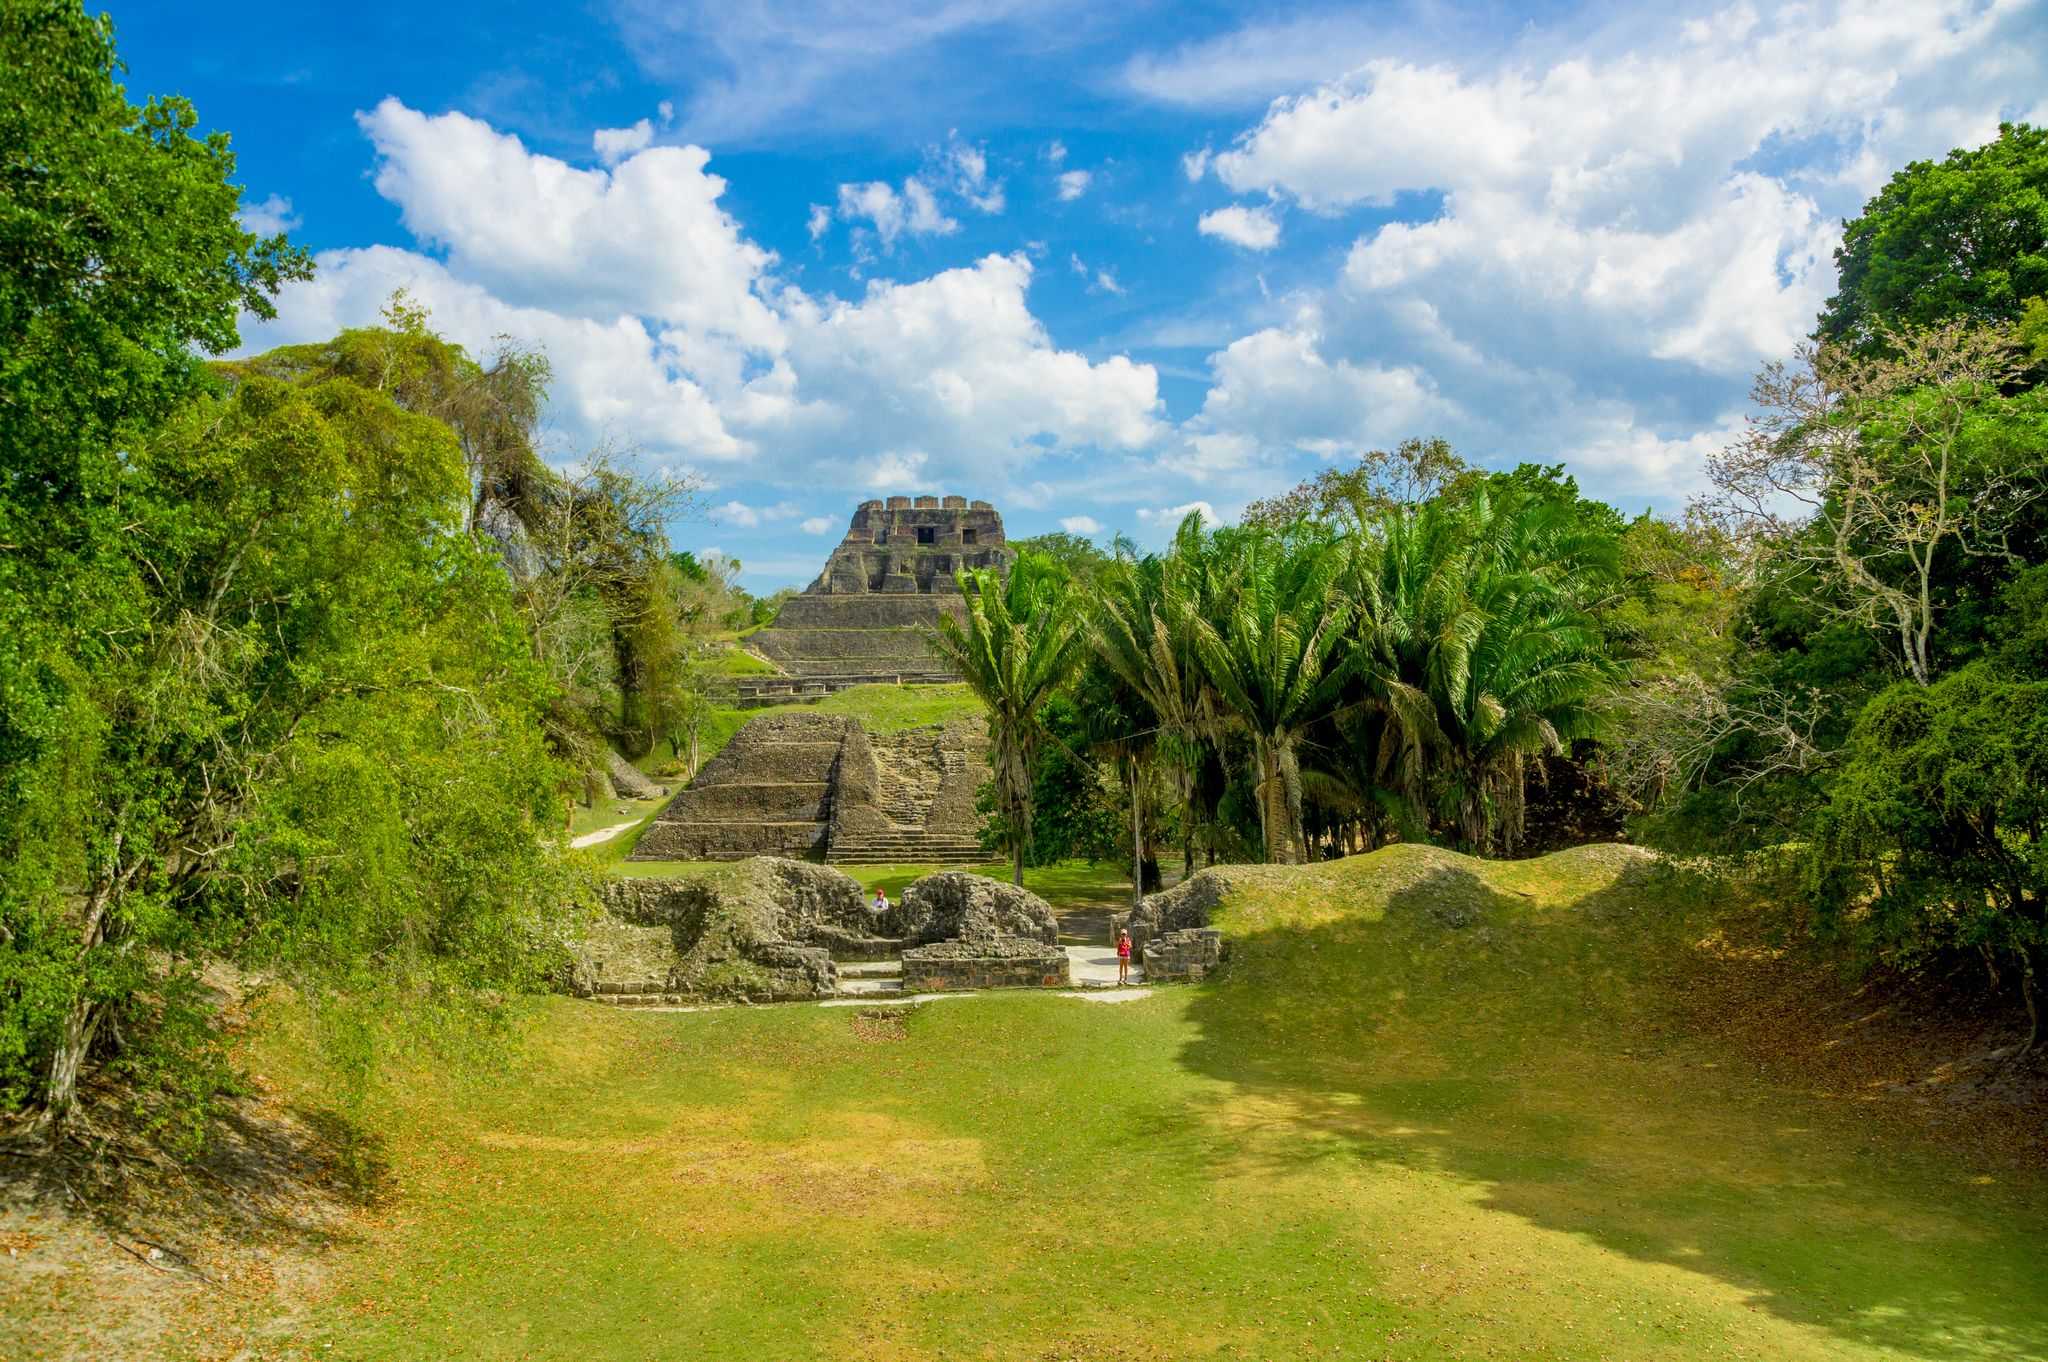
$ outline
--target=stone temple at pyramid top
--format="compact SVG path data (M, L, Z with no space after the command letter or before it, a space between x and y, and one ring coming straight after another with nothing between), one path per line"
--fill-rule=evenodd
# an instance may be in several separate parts
M943 612L964 618L965 606L954 573L971 569L992 569L1006 576L1015 555L1007 543L1001 516L990 503L957 496L896 496L864 502L854 512L847 532L807 590L786 600L772 623L749 637L746 644L783 673L742 682L742 702L763 703L821 693L864 682L924 683L951 680L929 651L928 636Z
M959 594L953 573L972 568L991 568L1006 573L1014 555L1007 547L1001 515L988 502L956 496L896 496L864 502L853 513L849 529L818 577L807 589L807 595L914 594Z

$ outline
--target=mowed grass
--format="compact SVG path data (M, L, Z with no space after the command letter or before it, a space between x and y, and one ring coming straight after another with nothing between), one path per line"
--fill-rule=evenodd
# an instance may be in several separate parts
M872 733L889 733L915 727L984 715L984 706L965 684L912 685L872 684L853 686L802 705L818 713L844 715L858 720Z
M310 1355L361 1358L1129 1359L1134 1358L2038 1358L2048 1355L2048 1188L2040 1175L1878 1126L1850 1107L1774 1084L1664 1006L1662 983L1714 912L1698 889L1624 849L1590 849L1508 866L1399 847L1314 870L1240 869L1223 917L1234 957L1223 979L1111 1005L1019 992L937 1001L884 1020L815 1005L644 1015L559 1000L539 1015L518 1058L486 1075L413 1074L377 1117L389 1174L384 1205L337 1261L324 1319L300 1340Z

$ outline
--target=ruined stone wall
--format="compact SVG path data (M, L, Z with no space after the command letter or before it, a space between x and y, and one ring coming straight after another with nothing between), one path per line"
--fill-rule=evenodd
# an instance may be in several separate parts
M643 835L628 860L729 860L753 855L818 856L825 850L832 812L832 794L841 752L850 732L859 732L859 723L843 716L769 713L749 722L697 776L690 787L678 793Z
M1222 953L1220 929L1204 927L1178 929L1153 938L1143 948L1142 961L1147 982L1200 982L1220 965Z
M902 986L905 992L935 992L1017 987L1066 987L1071 985L1071 964L1064 950L1029 938L1006 936L980 940L956 940L907 949L902 953Z

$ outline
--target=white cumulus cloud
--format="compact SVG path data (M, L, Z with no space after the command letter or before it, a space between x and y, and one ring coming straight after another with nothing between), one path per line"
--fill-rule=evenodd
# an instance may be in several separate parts
M1199 513L1204 524L1208 526L1216 526L1224 523L1211 502L1197 500L1166 508L1140 508L1135 512L1140 522L1154 528L1170 529L1176 527L1191 513Z
M1058 198L1062 201L1071 201L1081 198L1087 191L1093 178L1090 171L1078 169L1062 172L1058 178Z
M487 356L502 335L545 348L555 372L551 420L557 440L576 447L611 439L666 467L742 467L749 478L793 489L914 491L970 484L1000 495L1040 461L1090 451L1138 451L1164 439L1156 372L1119 354L1098 360L1056 346L1028 305L1032 268L1026 257L996 255L919 280L874 284L854 299L809 294L775 278L776 257L754 243L718 202L725 187L699 146L647 146L607 170L572 167L462 114L428 116L389 100L360 120L378 152L376 183L421 242L419 250L382 246L321 252L315 278L286 287L277 322L245 328L249 349L327 336L344 327L374 324L392 290L404 288L432 312L435 324L474 353ZM735 500L719 516L735 526L799 520L795 506L754 507ZM954 142L954 174L989 198L1000 185ZM898 195L905 232L924 209Z
M1102 533L1106 527L1092 516L1084 515L1077 515L1063 518L1058 522L1066 532L1084 536L1093 536Z
M1697 482L1700 456L1742 404L1747 374L1807 334L1832 284L1838 226L1898 165L1993 137L2000 117L2039 117L2048 83L2037 20L2019 0L1826 0L1763 12L1738 4L1693 20L1643 28L1629 49L1585 43L1567 57L1466 67L1380 55L1352 73L1274 102L1263 117L1198 170L1231 188L1332 216L1370 208L1381 222L1358 235L1335 279L1293 300L1305 320L1256 332L1213 357L1211 393L1176 456L1213 469L1281 447L1334 449L1433 431L1512 458L1577 459L1604 471L1597 490L1675 497Z
M1280 226L1271 209L1265 206L1247 208L1241 205L1232 205L1203 214L1198 220L1198 229L1202 235L1215 237L1252 251L1267 251L1279 244Z
M263 237L294 230L301 225L300 219L294 211L291 200L287 197L272 193L260 201L242 205L237 216L244 230Z
M652 142L653 130L651 121L644 117L628 127L598 129L593 137L593 148L604 165L611 166L648 146Z

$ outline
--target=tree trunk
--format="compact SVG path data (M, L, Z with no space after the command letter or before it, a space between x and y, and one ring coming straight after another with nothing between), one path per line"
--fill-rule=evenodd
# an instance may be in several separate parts
M101 1006L88 1000L81 1000L72 1005L52 1060L43 1111L37 1123L43 1130L60 1127L75 1102L78 1076L98 1029L103 1013Z
M1020 835L1013 838L1013 885L1023 888L1024 850L1023 839Z
M1289 864L1288 823L1278 752L1269 744L1261 742L1258 753L1260 768L1260 804L1268 864Z
M1134 909L1140 904L1144 895L1143 883L1144 849L1142 831L1141 797L1138 762L1134 759L1130 762L1131 782L1133 851L1133 882L1132 901Z

